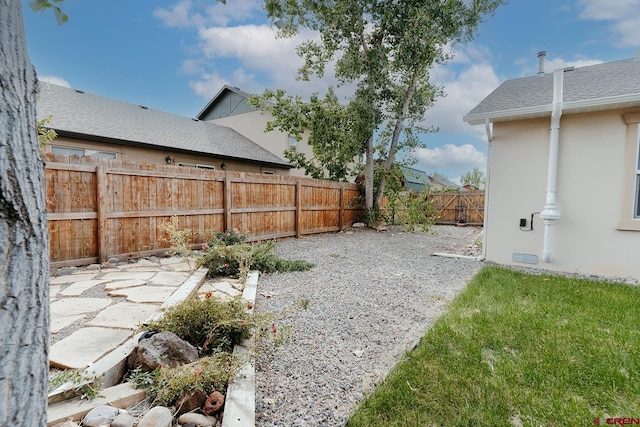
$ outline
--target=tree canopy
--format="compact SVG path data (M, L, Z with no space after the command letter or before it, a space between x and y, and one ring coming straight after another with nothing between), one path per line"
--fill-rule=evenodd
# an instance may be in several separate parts
M402 139L415 143L407 129L419 128L426 111L444 91L430 82L430 70L436 64L444 64L452 58L452 44L472 39L479 24L487 14L492 14L504 0L311 0L266 0L267 9L285 36L293 35L302 26L319 32L320 40L309 40L298 46L298 53L305 61L298 73L303 80L313 75L323 76L327 67L331 64L340 83L353 83L356 88L350 100L349 110L357 115L357 135L362 135L366 156L366 207L371 210L381 202L385 184L384 175L375 195L373 177L376 135L386 135L389 139L382 142L386 148L384 168L389 172Z
M304 169L306 174L316 179L325 179L339 181L344 181L353 174L358 165L353 160L363 152L362 136L358 134L357 115L350 111L351 105L342 105L331 87L323 100L316 94L312 95L309 102L303 101L301 97L288 95L282 90L267 90L260 96L252 96L249 101L254 107L270 111L275 119L268 122L265 131L271 131L277 128L299 141L308 133L308 142L312 150L313 158L309 159L295 148L290 148L285 151L285 156L295 167Z
M475 187L479 188L485 184L484 174L478 167L474 167L471 171L469 171L464 175L460 179L462 185L471 185Z

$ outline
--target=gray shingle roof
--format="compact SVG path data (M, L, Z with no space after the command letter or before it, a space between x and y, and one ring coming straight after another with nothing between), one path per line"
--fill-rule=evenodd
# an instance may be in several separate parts
M46 126L54 129L62 135L81 136L120 144L144 146L245 161L279 167L292 168L290 164L234 130L227 127L197 120L67 88L44 82L40 82L39 100L37 104L37 115L38 119L52 115L54 120Z
M640 105L640 59L629 59L565 70L564 74L563 95L564 111L568 113L575 112L600 110ZM546 116L550 115L553 96L553 72L540 76L532 76L505 81L464 117L464 120L472 124L482 123L487 118L493 121L497 121L521 118Z
M412 190L418 191L422 191L428 181L427 174L423 171L413 168L401 165L400 164L400 168L403 173L404 177L405 184L405 188Z

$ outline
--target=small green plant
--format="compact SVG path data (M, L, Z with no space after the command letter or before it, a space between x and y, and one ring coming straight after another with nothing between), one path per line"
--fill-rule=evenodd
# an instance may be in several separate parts
M424 191L419 193L409 193L402 196L402 202L406 209L405 224L408 231L414 231L418 227L425 232L429 231L437 219L438 217L438 211L433 206L428 197L428 192Z
M227 246L240 244L246 242L248 238L248 234L244 233L240 233L237 229L234 229L229 231L223 232L218 232L213 235L213 240L217 242L209 242L209 245L212 245L216 243L220 243Z
M208 275L212 277L219 276L240 277L244 279L249 272L252 261L252 246L248 244L236 244L228 246L223 244L211 242L209 246L204 250L202 255L196 260L197 267L204 266L209 269Z
M126 380L134 384L134 388L141 389L151 390L154 386L156 382L156 378L159 373L159 369L152 371L144 371L142 368L138 367L137 368L130 370L126 376Z
M300 300L299 300L298 304L300 304L298 305L304 309L306 309L309 307L310 301L308 298L304 298Z
M172 216L170 220L165 220L158 227L160 231L168 235L168 238L161 239L162 241L169 242L173 254L179 255L187 257L192 253L191 247L195 233L190 229L181 229L179 223L178 217Z
M100 393L101 387L101 381L99 377L94 375L90 375L83 371L77 370L64 370L55 374L49 378L49 393L64 384L70 384L75 395L79 395L81 399L90 400L98 397L102 397Z
M238 367L237 359L228 353L218 353L211 356L202 358L193 363L173 368L162 367L152 372L146 373L132 371L129 377L134 384L136 388L144 388L154 405L170 406L187 393L199 390L209 394L215 390L224 393L229 381L234 375Z
M252 315L246 312L244 304L237 300L223 301L216 298L209 298L201 299L193 298L167 309L161 319L148 322L146 328L153 330L172 332L198 349L201 355L208 355L220 352L230 352L235 344L249 337L253 323Z

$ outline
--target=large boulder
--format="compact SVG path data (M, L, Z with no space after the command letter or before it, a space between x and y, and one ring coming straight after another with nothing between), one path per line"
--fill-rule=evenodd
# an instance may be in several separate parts
M128 358L128 367L131 369L140 368L144 371L152 371L156 369L160 366L167 367L175 367L194 362L198 359L198 351L189 343L183 340L173 333L165 331L155 334L148 338L141 340L134 349Z

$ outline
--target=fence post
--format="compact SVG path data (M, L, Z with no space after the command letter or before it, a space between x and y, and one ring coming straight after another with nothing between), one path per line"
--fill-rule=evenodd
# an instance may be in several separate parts
M302 186L300 178L296 178L296 192L295 196L296 204L296 209L295 228L296 238L300 238L302 234L301 226L302 224L302 220L301 216L302 210L302 204L301 200L302 192Z
M344 230L343 229L343 218L344 208L343 203L344 187L344 183L341 183L340 187L339 198L339 222L338 226L340 231Z
M224 231L230 231L232 228L231 199L232 195L231 188L231 180L229 176L226 171L225 171L223 204L224 214Z
M106 229L107 212L106 201L105 199L107 194L107 180L105 168L100 165L96 165L96 181L97 189L96 193L97 201L97 251L98 261L101 263L107 261L107 251L106 238L107 234Z

